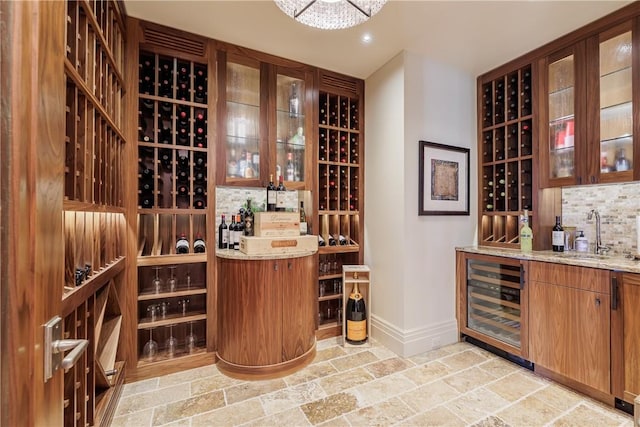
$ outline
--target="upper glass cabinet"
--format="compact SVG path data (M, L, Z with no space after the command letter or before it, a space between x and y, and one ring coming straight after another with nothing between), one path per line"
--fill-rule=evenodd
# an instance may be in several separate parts
M575 68L574 55L570 54L550 63L548 69L548 96L549 143L550 163L550 179L570 177L574 175L576 157L574 148L575 144Z
M260 129L261 107L260 69L228 61L226 72L227 79L226 90L226 176L227 180L242 179L260 179Z
M600 42L599 47L599 75L600 97L600 133L599 137L600 169L601 176L615 172L623 172L632 170L633 148L632 73L632 31L628 31Z
M291 77L278 73L277 78L276 122L276 174L273 178L282 175L285 181L292 182L304 181L306 144L305 140L307 131L305 127L305 105L303 101L306 89L304 80Z

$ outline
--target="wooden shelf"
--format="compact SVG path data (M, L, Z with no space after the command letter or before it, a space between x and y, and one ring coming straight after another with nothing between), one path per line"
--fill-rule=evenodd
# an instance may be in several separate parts
M138 297L138 301L144 301L160 299L172 298L186 296L207 294L207 288L193 288L189 289L178 290L174 292L151 293L139 294Z
M319 247L318 253L322 254L335 254L355 252L359 252L360 248L359 245L347 245L343 246L327 246Z
M318 298L318 301L326 301L330 300L341 299L342 297L342 293L338 294L334 294L322 296Z
M157 320L154 322L149 321L145 318L141 319L142 321L138 323L138 330L151 329L164 326L167 326L204 320L207 318L206 313L201 313L191 314L191 313L186 316L176 315L172 315L168 316L164 319Z
M197 254L164 255L156 256L141 256L137 258L137 263L138 267L149 266L163 266L175 264L194 263L202 263L207 262L207 253L199 253Z

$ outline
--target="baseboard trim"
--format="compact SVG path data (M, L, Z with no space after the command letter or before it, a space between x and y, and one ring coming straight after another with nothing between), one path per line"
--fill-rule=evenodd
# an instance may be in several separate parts
M413 329L403 330L379 317L372 314L371 319L372 337L397 354L403 357L409 357L453 343L458 342L458 335L457 322L455 319L435 324Z

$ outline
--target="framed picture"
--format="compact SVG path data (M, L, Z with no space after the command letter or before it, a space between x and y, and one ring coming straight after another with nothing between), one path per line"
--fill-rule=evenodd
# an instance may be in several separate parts
M428 215L469 215L469 161L470 149L423 141L419 141L419 205L418 212L419 216Z

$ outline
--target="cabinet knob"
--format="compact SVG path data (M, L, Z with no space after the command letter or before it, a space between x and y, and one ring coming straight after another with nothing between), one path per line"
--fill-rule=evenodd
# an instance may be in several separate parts
M288 269L291 270L292 268L292 264L290 261L288 264Z
M276 263L274 263L274 271L278 271L278 264Z
M595 300L596 307L597 306L599 307L601 303L601 301L599 297L596 297Z

